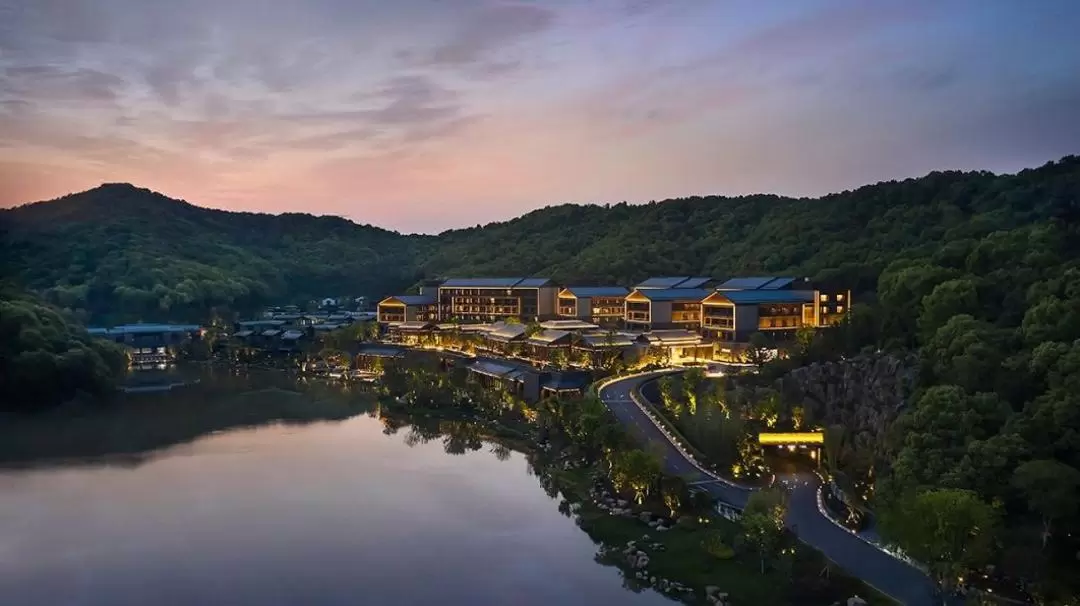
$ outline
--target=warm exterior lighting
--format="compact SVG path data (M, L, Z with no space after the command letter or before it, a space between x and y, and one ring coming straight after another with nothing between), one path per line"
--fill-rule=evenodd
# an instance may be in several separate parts
M804 444L823 444L824 440L824 434L820 432L769 432L769 433L759 433L759 444L764 445L781 445Z

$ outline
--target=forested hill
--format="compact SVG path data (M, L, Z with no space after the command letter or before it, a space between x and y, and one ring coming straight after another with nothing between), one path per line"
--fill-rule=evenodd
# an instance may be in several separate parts
M816 199L798 199L770 196L683 198L641 205L578 206L566 205L538 210L511 221L440 234L438 252L423 265L427 275L455 275L546 274L557 279L628 283L650 275L710 275L721 277L751 273L791 273L822 278L839 275L858 290L873 289L882 270L896 258L932 255L948 243L952 256L971 248L978 239L1000 230L1012 230L1055 220L1080 222L1080 157L1071 157L1014 175L997 176L987 172L935 172L921 178L881 183Z
M51 302L73 310L83 310L84 319L202 319L212 307L243 310L274 301L300 301L315 297L357 293L383 293L415 283L417 260L432 238L412 237L334 217L317 217L306 214L277 215L229 212L203 208L126 184L108 184L55 200L25 205L0 214L6 268L26 287L41 292Z
M816 199L798 199L770 196L685 198L640 205L565 205L541 209L510 221L430 236L407 236L337 218L224 212L198 207L129 185L114 184L0 213L5 268L29 288L43 293L48 300L97 320L106 314L147 319L193 318L213 307L245 308L273 301L297 301L325 295L366 294L376 297L409 286L424 276L544 274L568 282L629 283L654 274L731 276L740 274L790 272L821 279L838 278L858 291L875 290L881 271L898 258L926 258L967 271L969 261L986 270L1039 250L1051 227L1080 223L1080 158L1071 156L1039 168L1001 177L987 172L937 172L918 179L882 183Z

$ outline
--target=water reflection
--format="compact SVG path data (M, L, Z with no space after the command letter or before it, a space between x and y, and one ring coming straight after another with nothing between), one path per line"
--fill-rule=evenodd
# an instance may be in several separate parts
M0 430L0 459L8 469L0 472L0 603L21 605L254 604L659 604L668 602L655 594L631 594L622 589L618 570L594 564L595 544L568 519L569 503L552 504L559 491L549 466L485 439L480 425L463 421L387 418L367 393L344 393L321 384L294 385L285 380L217 375L181 391L131 398L98 413L58 415L6 424Z

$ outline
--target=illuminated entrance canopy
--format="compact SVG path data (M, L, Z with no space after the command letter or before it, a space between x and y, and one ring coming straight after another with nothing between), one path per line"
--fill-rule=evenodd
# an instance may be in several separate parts
M767 432L763 433L759 433L759 444L764 445L787 445L810 444L823 444L824 440L824 436L823 432Z

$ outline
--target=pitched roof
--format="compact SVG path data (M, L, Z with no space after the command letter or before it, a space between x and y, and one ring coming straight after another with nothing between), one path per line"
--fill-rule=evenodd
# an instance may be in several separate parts
M624 333L615 333L610 335L606 334L594 334L581 336L581 345L593 349L605 348L628 347L633 345L634 341L633 337Z
M796 278L788 277L781 277L773 280L761 287L763 289L770 290L786 288L794 282Z
M494 340L506 342L522 338L524 337L526 330L526 326L519 324L506 324L489 332L488 337Z
M740 277L729 279L720 285L716 290L732 290L757 289L762 287L777 278L773 277Z
M718 291L717 294L726 298L735 304L782 303L800 303L811 302L815 299L813 291L773 290L737 290L735 291Z
M517 284L514 286L525 288L542 287L551 285L551 281L549 278L537 277L535 278L524 278Z
M232 336L239 338L245 338L250 336L254 334L254 331L250 330L242 330L237 332Z
M251 327L274 326L282 326L286 323L281 320L254 320L250 321L243 321L237 322L237 325L243 327Z
M106 329L108 334L120 335L121 334L141 334L164 333L189 332L196 332L201 328L197 325L179 325L157 324L127 324Z
M656 289L650 289L646 288L635 291L642 296L652 301L664 301L701 300L708 296L712 291L704 289L684 289L678 288Z
M588 330L600 328L598 325L579 320L572 319L568 320L550 320L539 323L541 327L546 329L565 330L571 331L576 330Z
M476 361L468 367L470 371L497 378L501 378L515 380L522 380L525 373L523 369L509 364L487 359L482 359Z
M434 323L430 321L405 321L407 322L402 322L396 325L396 328L400 330L426 330L434 327Z
M619 286L596 286L592 287L578 286L564 288L564 292L568 292L576 297L624 297L630 292L627 288Z
M674 288L680 283L690 278L686 276L680 277L651 277L643 282L635 286L636 289L665 289Z
M550 345L562 340L568 339L571 333L567 331L550 329L545 329L535 334L526 341L533 345Z
M555 391L564 390L579 390L587 387L590 382L590 378L589 373L583 372L571 372L554 372L542 382L542 388Z
M269 329L262 332L260 336L268 337L278 336L281 332L280 330L273 329Z
M296 340L304 336L305 333L302 331L294 330L290 330L285 332L282 336L283 339L288 340Z
M701 335L695 332L679 329L667 329L665 330L656 330L641 334L641 338L645 339L650 345L672 345L695 344L701 343L703 339Z
M701 288L708 282L712 281L712 278L708 277L690 277L683 281L676 284L675 288L685 289L688 288Z
M399 302L405 305L427 305L434 304L437 300L434 295L392 295L382 300L379 304L397 302Z
M514 287L529 288L533 288L547 286L551 284L550 278L541 277L498 277L494 278L449 278L440 285L444 287L467 288L510 288Z

